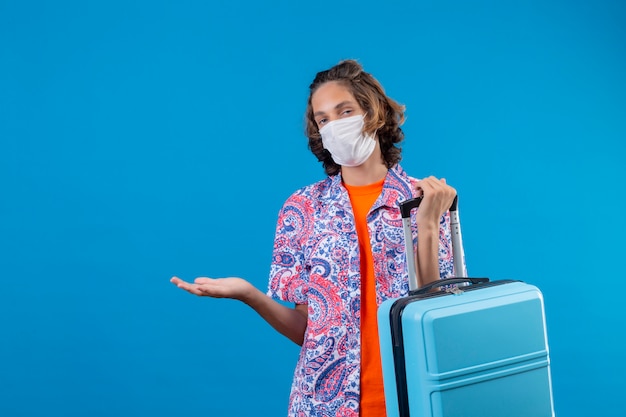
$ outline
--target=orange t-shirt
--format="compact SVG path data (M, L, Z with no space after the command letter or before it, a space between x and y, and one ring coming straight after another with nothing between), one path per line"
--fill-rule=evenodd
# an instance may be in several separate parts
M367 215L382 191L384 180L365 186L352 186L344 184L349 194L355 218L355 222L359 243L361 275L361 332L360 417L382 417L386 416L378 331L377 316L376 281L374 270L374 265L367 223Z

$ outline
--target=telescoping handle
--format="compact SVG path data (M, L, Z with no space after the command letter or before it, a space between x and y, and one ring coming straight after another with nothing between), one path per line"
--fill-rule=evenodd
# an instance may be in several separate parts
M423 198L420 196L400 203L401 214L403 225L409 277L409 290L413 291L418 289L418 285L416 269L415 256L408 256L413 254L413 240L411 222L411 211L419 206ZM454 276L460 278L468 276L465 264L463 245L458 210L458 194L454 200L449 210L450 214L451 239L453 255L453 260Z

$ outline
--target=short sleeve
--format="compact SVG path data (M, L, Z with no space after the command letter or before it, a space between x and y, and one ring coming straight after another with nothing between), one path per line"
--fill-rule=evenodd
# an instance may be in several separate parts
M309 198L299 194L294 194L286 202L279 213L276 229L269 281L269 287L267 295L275 299L301 304L307 304L308 271L305 260L306 245L313 225L311 203Z

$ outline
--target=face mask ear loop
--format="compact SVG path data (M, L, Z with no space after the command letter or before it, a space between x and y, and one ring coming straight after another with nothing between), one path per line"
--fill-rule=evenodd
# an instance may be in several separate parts
M371 135L370 135L365 132L366 116L369 114L366 112L362 115L364 126L362 133L364 135L362 136L369 137L373 140L376 140L376 134L378 130L377 128Z
M378 129L377 129L370 135L368 134L363 130L362 134L366 137L370 137L371 139L376 141L377 140L377 136L376 136ZM364 128L365 130L365 124L366 120L365 120L368 113L366 111L363 115Z

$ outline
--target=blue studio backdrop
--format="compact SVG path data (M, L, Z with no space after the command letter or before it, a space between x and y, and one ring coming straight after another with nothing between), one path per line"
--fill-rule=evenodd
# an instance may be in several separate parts
M234 301L198 298L173 287L168 278L242 276L265 291L277 212L291 191L325 177L321 166L308 150L302 122L309 86L316 72L353 57L383 83L389 95L407 106L402 166L413 176L442 176L458 189L469 275L521 279L542 289L545 299L556 413L560 416L625 416L626 363L623 253L624 217L620 214L626 161L626 4L622 1L364 1L353 3L279 1L0 1L0 416L284 416L298 347L274 331L248 307Z

